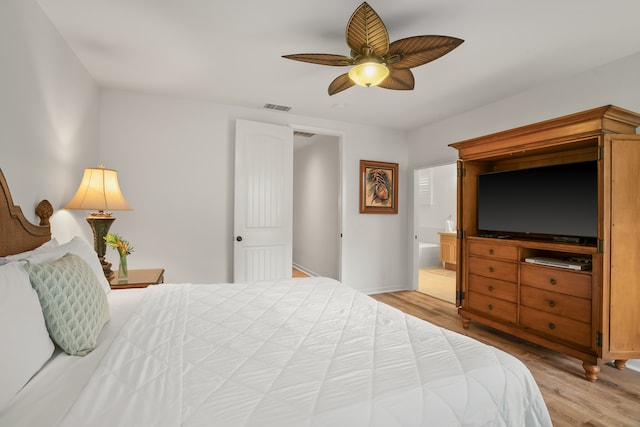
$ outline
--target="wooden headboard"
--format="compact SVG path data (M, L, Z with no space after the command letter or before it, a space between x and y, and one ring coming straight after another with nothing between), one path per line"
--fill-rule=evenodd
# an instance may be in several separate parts
M36 206L36 213L40 219L40 225L35 225L29 222L25 217L20 207L13 204L11 194L2 171L0 169L0 256L4 256L31 250L37 247L51 239L51 233L49 219L53 213L53 207L47 200L43 200Z

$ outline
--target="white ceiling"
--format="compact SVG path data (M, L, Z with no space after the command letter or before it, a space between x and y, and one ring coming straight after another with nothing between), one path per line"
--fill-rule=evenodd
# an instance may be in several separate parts
M345 72L347 68L322 66L283 59L281 55L299 53L329 53L350 55L345 40L345 29L349 18L361 1L329 0L36 0L100 86L207 100L220 103L260 108L266 103L292 106L291 113L408 130L501 99L544 83L576 74L640 51L640 0L369 0L370 4L384 21L392 41L414 35L446 35L465 39L461 46L437 60L414 69L416 88L412 91L392 91L384 89L354 87L333 96L327 95L327 87L336 76Z

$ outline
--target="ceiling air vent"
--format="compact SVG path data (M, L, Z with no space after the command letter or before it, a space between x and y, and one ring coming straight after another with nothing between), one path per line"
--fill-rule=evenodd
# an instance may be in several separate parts
M299 131L294 131L294 135L296 136L307 137L311 137L315 135L314 133Z
M288 112L289 111L293 108L291 107L280 105L267 103L264 106L265 109Z

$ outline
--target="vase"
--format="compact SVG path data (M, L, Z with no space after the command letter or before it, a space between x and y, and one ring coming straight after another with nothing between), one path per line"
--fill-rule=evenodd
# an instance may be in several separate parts
M122 255L121 257L120 255L120 260L118 272L118 276L117 277L119 282L123 282L128 280L127 255Z

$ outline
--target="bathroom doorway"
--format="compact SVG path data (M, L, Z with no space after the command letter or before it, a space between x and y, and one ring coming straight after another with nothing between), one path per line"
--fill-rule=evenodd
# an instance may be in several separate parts
M456 278L456 271L455 249L450 246L455 243L457 166L453 163L415 170L414 175L414 186L416 190L414 194L414 211L417 227L415 234L418 245L417 266L418 270L417 279L418 283L414 288L421 292L448 302L455 304Z

